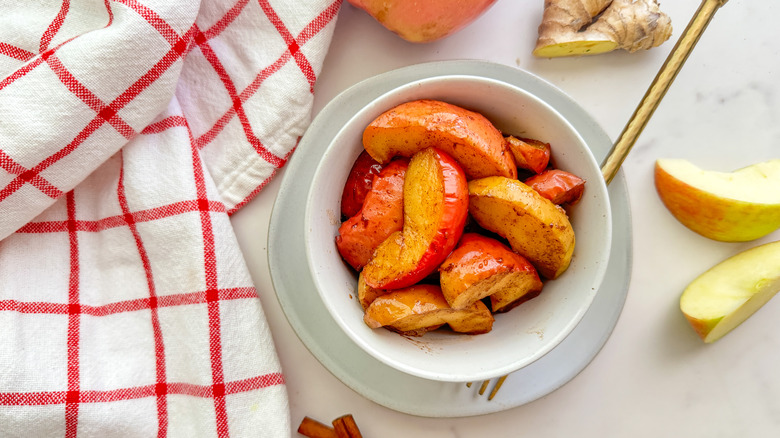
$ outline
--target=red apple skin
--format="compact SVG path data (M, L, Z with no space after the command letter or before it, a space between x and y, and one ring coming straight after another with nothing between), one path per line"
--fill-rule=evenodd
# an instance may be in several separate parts
M432 147L417 153L432 155L441 175L442 188L422 187L418 186L425 181L418 181L410 177L416 156L412 158L404 187L404 229L394 233L378 248L374 256L364 269L366 284L375 289L397 289L414 285L436 271L441 264L455 247L462 235L468 213L468 185L464 171L452 157L439 149ZM436 228L429 241L423 243L425 247L421 255L409 249L417 245L415 240L423 238L413 224L420 223L420 217L430 213L426 205L417 205L407 193L419 191L441 190L443 198L442 214L435 223ZM382 247L389 248L382 252Z
M573 205L577 203L581 198L584 192L585 186L585 181L576 175L570 173L559 169L550 169L526 179L524 183L531 187L541 195L558 205L565 204Z
M352 217L358 213L362 207L366 196L370 191L375 176L378 175L382 168L382 164L373 159L364 149L356 159L350 171L342 193L341 204L341 213L346 217Z
M397 159L387 164L375 178L372 188L365 197L365 201L358 213L341 224L336 237L336 246L342 258L356 270L360 271L371 258L375 249L391 234L403 228L403 186L408 163L407 159Z
M551 145L538 140L527 138L520 138L509 136L506 139L507 146L514 156L516 164L519 169L526 169L538 174L544 171L549 165L551 154Z
M473 285L492 276L512 272L527 274L535 278L540 292L542 284L535 269L528 260L513 251L507 246L495 239L475 233L464 233L456 248L448 257L439 268L442 292L452 308L460 308L470 305L474 301L482 298L492 289L485 289L481 296L466 297L465 293Z
M497 0L347 0L353 5L365 11L385 27L407 41L418 43L431 42L448 36L458 31L476 19L490 7Z

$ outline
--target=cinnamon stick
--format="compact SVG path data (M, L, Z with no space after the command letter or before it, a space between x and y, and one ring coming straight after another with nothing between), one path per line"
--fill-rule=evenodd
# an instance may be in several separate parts
M339 438L334 428L324 424L307 416L303 418L303 419L298 428L298 433L309 438Z
M352 415L348 414L335 419L332 423L335 431L338 438L363 438L356 423Z

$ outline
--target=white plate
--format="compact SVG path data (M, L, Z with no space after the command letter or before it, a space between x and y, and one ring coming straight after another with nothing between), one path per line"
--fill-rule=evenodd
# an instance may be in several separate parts
M305 201L313 172L325 148L346 120L361 107L388 90L413 80L440 75L460 74L493 78L527 89L555 106L583 136L598 160L603 159L611 145L609 138L586 112L561 91L537 77L511 67L478 61L444 61L417 65L396 70L368 79L350 88L332 100L313 121L288 163L271 217L268 240L269 262L272 280L281 306L288 320L302 342L325 367L345 384L368 399L397 411L426 417L456 417L492 413L522 405L550 393L572 379L590 363L611 334L624 304L631 270L631 234L629 208L625 180L620 172L609 187L613 219L612 254L605 279L591 307L575 330L557 347L537 361L510 375L493 401L460 383L445 383L407 375L380 362L366 353L347 337L328 313L318 295L308 269L299 265L305 254L303 238Z

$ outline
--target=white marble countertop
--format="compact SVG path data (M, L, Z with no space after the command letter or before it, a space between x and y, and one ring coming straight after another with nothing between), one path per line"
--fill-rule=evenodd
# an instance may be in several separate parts
M232 219L261 296L288 383L293 431L305 415L327 422L343 414L353 413L365 437L559 437L686 436L736 437L780 436L780 332L774 324L780 315L780 301L771 301L743 325L717 343L705 346L688 326L677 306L681 290L696 276L727 257L752 246L780 239L780 231L749 243L719 243L697 235L677 222L662 205L653 187L653 162L658 158L686 158L704 168L727 171L780 156L780 27L774 22L780 15L780 3L772 1L731 0L718 12L624 164L632 216L633 238L633 263L628 297L613 334L591 364L565 386L536 401L498 413L460 418L429 418L397 412L368 400L337 380L306 348L289 325L273 291L267 260L266 236L270 213L284 170L256 198ZM536 59L531 54L542 10L543 0L499 0L490 10L461 32L435 43L416 45L403 41L345 2L341 9L331 48L315 90L315 114L336 95L358 81L396 68L433 60L484 59L529 71L558 86L589 112L613 140L617 137L698 5L698 0L662 1L661 8L671 16L676 30L670 41L646 53L613 53L586 58Z

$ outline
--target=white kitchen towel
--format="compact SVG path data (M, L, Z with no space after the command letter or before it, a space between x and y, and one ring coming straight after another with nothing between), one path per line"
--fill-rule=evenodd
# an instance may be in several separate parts
M0 2L0 437L290 436L290 420L285 381L258 295L274 293L254 288L228 217L252 199L285 163L310 121L314 85L329 45L341 0L20 0Z

